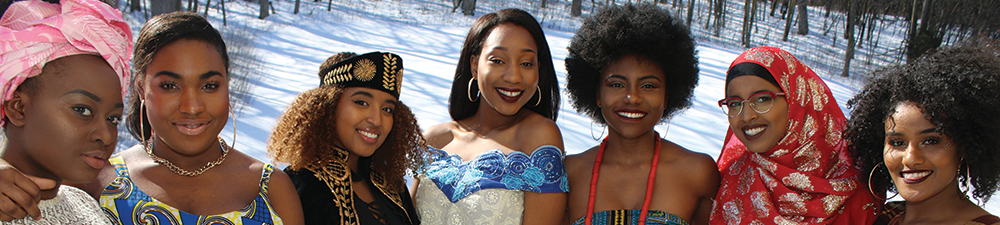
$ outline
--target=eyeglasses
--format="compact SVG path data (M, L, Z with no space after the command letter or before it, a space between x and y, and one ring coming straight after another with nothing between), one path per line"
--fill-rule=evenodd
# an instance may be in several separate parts
M730 117L737 117L742 111L744 102L749 102L750 107L757 113L766 113L773 107L774 99L778 96L785 96L785 93L765 92L760 92L752 95L749 99L745 100L739 97L729 97L718 101L718 103L723 112L727 114Z

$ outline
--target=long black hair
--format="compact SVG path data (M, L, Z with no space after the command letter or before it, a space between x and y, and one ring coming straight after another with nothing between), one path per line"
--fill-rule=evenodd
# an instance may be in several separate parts
M510 23L525 27L533 37L538 48L539 74L539 80L538 87L541 93L538 106L527 104L522 107L533 111L554 121L556 120L560 102L560 94L549 47L543 32L536 19L528 13L519 9L504 9L494 13L487 14L481 17L474 23L465 40L457 67L451 90L449 110L452 120L459 120L467 118L475 114L478 110L478 101L469 101L469 82L472 77L471 61L472 57L481 53L484 41L496 26L505 23Z

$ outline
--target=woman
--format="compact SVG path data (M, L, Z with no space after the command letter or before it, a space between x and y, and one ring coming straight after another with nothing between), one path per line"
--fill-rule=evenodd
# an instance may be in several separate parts
M567 219L572 219L573 224L688 224L706 224L714 197L719 186L719 173L711 156L693 152L660 137L653 127L690 105L693 89L698 79L698 72L695 43L683 22L653 4L639 4L604 8L584 22L573 38L569 47L569 56L566 60L568 88L578 112L590 116L595 122L609 126L608 135L601 144L579 154L565 157L570 187Z
M404 178L407 169L417 170L419 163L416 159L425 154L426 149L414 116L407 106L399 101L403 67L403 60L393 53L372 52L360 56L353 53L340 53L328 59L320 68L320 87L301 93L280 119L268 142L268 153L278 162L290 164L285 170L297 189L304 211L305 223L310 224L419 224L413 204L405 185Z
M0 124L3 128L3 140L0 144L0 162L7 163L26 175L55 180L56 184L52 187L35 191L41 200L30 218L24 218L26 213L4 212L3 220L18 224L110 224L96 200L80 189L66 185L60 185L61 181L74 182L92 182L99 174L114 150L118 134L117 126L123 111L123 101L130 78L128 61L132 51L130 29L123 19L120 12L97 0L64 0L57 3L49 3L39 0L11 3L10 11L0 22L0 84L3 93ZM20 198L9 191L21 191L20 188L4 186L1 202L34 201ZM81 29L86 24L91 29Z
M206 222L244 224L301 224L301 209L292 184L283 172L274 170L274 166L259 161L234 149L218 136L230 116L229 91L229 63L225 45L220 35L204 18L189 12L177 12L157 16L149 20L140 31L133 58L135 78L128 101L130 110L127 121L129 130L142 144L120 152L110 160L113 167L108 167L94 183L86 186L89 192L99 197L106 214L117 224L149 223L154 221L160 224L190 224Z
M434 126L424 134L433 150L432 161L414 182L416 208L423 223L430 224L546 224L557 224L563 219L567 190L563 158L561 135L554 121L557 116L559 101L558 87L549 49L543 33L537 22L529 13L516 9L506 9L480 17L474 24L465 41L451 92L449 111L454 121Z
M730 128L718 163L722 179L722 185L713 207L710 224L783 224L788 223L811 224L870 224L879 205L866 190L864 183L858 181L859 172L848 155L841 133L845 124L845 118L829 89L820 77L786 51L773 47L755 47L739 55L731 65L726 78L726 98L719 101L719 105L729 118Z
M997 190L1000 173L998 151L1000 147L1000 86L1000 59L975 43L963 46L939 49L908 64L891 67L877 72L863 90L849 102L854 111L846 133L853 154L857 157L873 193L895 192L906 201L887 203L877 224L1000 224L999 219L971 201L970 196L985 203Z

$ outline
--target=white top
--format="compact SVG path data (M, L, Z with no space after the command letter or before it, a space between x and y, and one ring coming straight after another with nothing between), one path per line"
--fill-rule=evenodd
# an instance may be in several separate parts
M468 195L453 204L435 184L432 180L423 175L418 175L420 181L414 201L416 209L422 224L508 224L517 225L521 224L523 208L523 199L524 191L505 189L482 189Z
M57 196L51 199L40 201L38 205L41 211L41 220L35 220L29 217L8 222L0 222L0 224L85 224L89 225L94 224L111 224L109 220L102 211L97 201L85 192L77 188L66 185L61 185Z

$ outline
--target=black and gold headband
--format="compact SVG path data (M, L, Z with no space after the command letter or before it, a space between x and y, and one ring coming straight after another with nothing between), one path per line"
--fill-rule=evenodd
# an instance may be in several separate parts
M398 99L402 82L403 61L398 55L386 52L372 52L346 59L326 68L322 68L320 72L321 77L321 82L320 86L341 85L344 87L365 87L384 91L391 94Z

